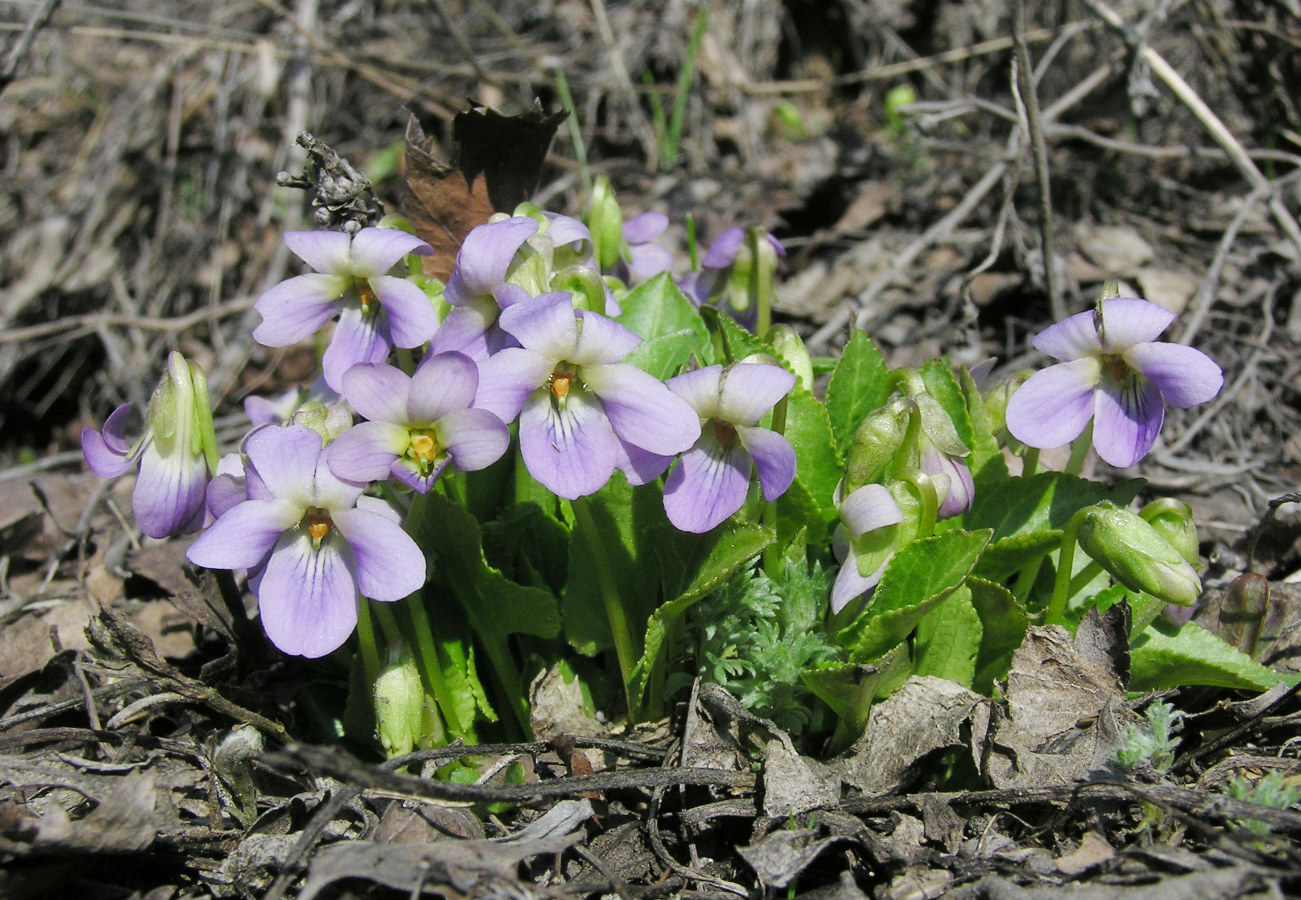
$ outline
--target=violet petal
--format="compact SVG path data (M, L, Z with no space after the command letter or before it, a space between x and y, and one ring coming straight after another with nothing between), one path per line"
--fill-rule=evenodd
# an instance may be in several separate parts
M1124 357L1127 362L1155 383L1165 401L1176 408L1189 408L1209 401L1217 395L1223 385L1223 372L1215 362L1200 350L1180 344L1154 342L1137 344L1125 351Z
M1094 391L1101 373L1101 365L1093 356L1051 366L1035 374L1017 389L1009 401L1006 412L1006 424L1012 435L1030 447L1047 448L1062 446L1078 437L1094 413Z
M286 532L277 543L262 574L257 588L262 626L273 644L287 654L315 658L326 655L342 645L356 627L358 598L354 572L355 563L351 549L341 536L331 532L316 549L309 534L304 532Z
M474 361L464 354L452 352L426 356L412 376L410 397L407 403L407 422L426 424L435 422L454 410L468 408L474 402L479 380L479 371Z
M199 536L186 552L187 558L196 565L212 569L249 569L259 564L274 547L281 534L299 523L304 509L287 500L246 500L230 508Z
M573 499L593 493L605 484L613 473L618 454L617 442L599 402L584 390L571 389L562 410L553 405L551 392L542 388L530 395L520 415L519 438L521 455L530 474L552 492L566 499Z
M664 490L664 507L670 522L680 530L697 534L709 531L740 509L745 500L750 480L751 459L739 442L734 441L725 447L708 431L694 446L681 455L677 464L667 477Z
M342 379L343 393L348 402L359 415L373 422L402 423L408 422L409 395L412 390L412 378L395 367L384 364L362 363L351 367L344 373Z
M598 396L611 426L620 439L651 453L670 455L681 452L693 445L700 434L699 417L689 405L653 376L628 363L583 368L582 377L589 390Z
M347 279L332 275L309 273L282 281L260 296L253 306L263 319L252 333L253 339L265 346L276 347L288 346L309 337L326 324L338 310L338 303L348 288Z
M769 429L756 427L736 426L737 436L754 461L765 500L770 502L781 496L789 487L795 477L797 463L795 451L789 441L783 436Z
M1093 445L1099 456L1108 463L1119 468L1132 466L1147 455L1160 431L1164 418L1164 403L1159 390L1153 382L1142 376L1136 374L1120 383L1106 381L1096 395L1096 415L1094 424Z
M397 523L365 509L336 510L332 516L335 525L352 547L356 562L357 586L362 595L380 601L396 601L420 589L426 579L426 560L418 545Z

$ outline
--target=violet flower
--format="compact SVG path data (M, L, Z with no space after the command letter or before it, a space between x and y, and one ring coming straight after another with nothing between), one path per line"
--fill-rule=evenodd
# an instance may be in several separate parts
M530 474L554 493L569 500L590 494L604 486L617 466L625 472L632 483L644 483L663 472L665 458L689 449L701 434L696 412L655 377L621 360L642 341L640 337L607 317L585 310L575 310L568 292L555 292L502 311L500 325L523 346L501 350L481 365L475 406L493 412L506 423L519 417L520 452Z
M867 484L851 492L839 505L841 524L833 536L833 549L841 566L831 592L830 602L832 613L839 613L853 600L874 589L879 583L886 567L894 553L895 527L904 521L904 515L898 503L887 488L878 484Z
M267 346L284 347L308 338L338 314L339 321L322 360L325 381L333 390L340 391L343 373L355 363L384 361L393 347L412 348L425 344L439 328L439 316L429 297L413 282L386 273L409 253L431 254L429 244L399 229L368 227L351 236L343 232L323 231L286 232L283 238L292 251L317 271L287 279L264 293L254 304L263 320L253 333L254 339Z
M674 258L671 251L652 242L668 228L669 218L661 212L648 211L623 222L621 232L626 258L620 259L614 268L615 275L629 285L634 285L648 280L672 268Z
M669 521L681 531L701 533L711 530L742 507L748 492L752 469L757 469L764 498L771 502L787 490L796 472L796 455L787 438L758 424L763 416L794 387L796 377L781 367L765 364L740 364L725 369L717 364L679 375L666 382L668 388L692 406L701 421L701 436L681 457L665 482L664 505Z
M362 486L341 481L327 468L320 434L301 424L284 427L266 426L251 433L244 443L249 497L229 508L186 552L191 563L208 568L253 570L249 582L258 598L262 624L270 640L285 653L315 658L341 647L357 623L359 596L394 602L421 588L425 579L425 560L414 540L401 528L395 512L380 500L361 496Z
M1103 300L1096 310L1076 314L1034 336L1033 346L1061 362L1033 375L1011 397L1005 415L1010 434L1031 447L1048 448L1064 445L1078 437L1094 418L1093 445L1100 458L1119 468L1132 466L1148 454L1163 424L1165 403L1183 409L1211 400L1224 384L1221 368L1202 352L1184 345L1155 341L1176 316L1155 303L1133 297Z
M82 450L88 466L99 477L114 478L137 466L139 471L133 492L132 509L141 531L149 537L160 538L195 532L204 524L205 492L211 472L217 466L217 451L206 382L202 372L177 352L168 355L167 370L150 399L145 433L132 444L125 438L132 403L121 404L106 420L102 433L88 427L81 432Z
M727 228L714 240L701 262L701 270L690 274L678 284L684 294L699 306L714 305L748 327L754 327L763 295L772 293L777 258L785 255L784 247L776 237L758 227L744 228L738 227Z
M327 449L327 458L333 473L344 480L365 482L383 480L391 475L421 493L427 492L449 464L462 471L481 470L500 458L510 444L509 429L488 410L470 408L480 381L475 363L463 354L450 352L425 357L411 378L393 366L368 364L356 365L343 376L345 398L367 420L342 433Z

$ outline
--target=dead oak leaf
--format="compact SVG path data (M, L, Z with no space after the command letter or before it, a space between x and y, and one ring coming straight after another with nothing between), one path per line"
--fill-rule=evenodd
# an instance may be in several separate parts
M510 213L535 192L545 158L556 130L568 113L544 114L539 100L531 109L513 117L482 106L460 111L453 119L451 140L446 162L436 156L436 141L427 135L415 115L408 121L405 182L400 203L401 213L411 222L414 232L433 247L433 253L422 260L425 274L447 282L465 235L476 226L486 223L495 212Z

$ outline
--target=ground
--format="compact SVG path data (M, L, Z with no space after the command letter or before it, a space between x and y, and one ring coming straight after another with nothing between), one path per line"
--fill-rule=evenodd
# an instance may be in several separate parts
M1018 3L729 0L355 3L168 0L94 9L40 2L1 6L0 109L0 609L0 897L145 898L280 896L577 896L1034 897L1075 897L1278 896L1299 890L1301 813L1250 808L1220 793L1232 772L1298 774L1296 698L1184 690L1167 698L1189 715L1171 774L1115 784L1047 784L942 791L914 771L881 797L853 790L807 809L773 794L782 764L819 781L819 762L781 748L783 735L708 691L654 732L476 749L487 765L521 761L543 780L475 788L424 780L326 749L331 735L309 731L312 668L265 652L237 591L183 566L183 544L141 543L126 518L130 484L106 485L84 470L77 437L124 400L145 401L169 349L179 349L209 372L222 440L242 434L241 398L310 379L311 350L269 351L251 342L252 301L295 268L279 234L311 224L306 194L274 184L278 172L302 170L296 134L310 131L368 174L386 205L400 203L400 160L411 113L437 138L467 99L510 112L571 101L576 114L557 131L534 198L547 209L579 214L589 176L608 175L626 211L661 210L673 221L665 242L684 250L688 215L702 243L733 223L763 224L785 243L777 311L821 354L834 355L856 324L899 366L945 354L962 365L996 357L999 374L1032 364L1026 339L1062 312L1086 309L1108 279L1181 313L1172 337L1204 349L1225 368L1225 391L1208 407L1174 414L1143 473L1150 495L1176 496L1195 507L1211 612L1234 574L1255 570L1274 588L1267 661L1295 672L1301 543L1296 502L1270 503L1301 486L1301 113L1301 18L1286 5L1247 0L1163 4L1039 3L1017 28ZM711 776L685 769L694 736L707 735ZM1271 825L1264 836L1234 826L1249 818Z

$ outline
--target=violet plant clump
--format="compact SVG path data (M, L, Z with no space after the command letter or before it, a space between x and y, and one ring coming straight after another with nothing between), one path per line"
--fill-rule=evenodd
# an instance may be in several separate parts
M1219 367L1197 349L1156 341L1174 316L1140 298L1111 298L1036 335L1034 345L1057 362L1035 374L1010 373L999 383L937 358L916 369L890 367L867 333L855 331L837 360L813 360L792 328L771 321L781 243L757 226L724 231L697 272L648 240L665 233L661 213L625 217L607 183L599 184L585 223L525 205L468 233L445 287L415 274L428 243L396 227L286 234L288 246L316 271L294 276L258 298L256 340L274 348L313 338L337 318L317 382L272 401L249 401L250 432L219 461L202 374L175 355L150 407L148 431L134 446L126 442L122 409L83 438L88 465L108 478L137 469L135 514L149 537L200 531L187 556L198 566L238 572L257 599L262 631L281 652L318 659L326 683L352 686L347 709L330 690L326 724L391 756L421 745L528 737L534 728L527 687L544 669L583 679L609 719L653 720L695 676L727 683L753 708L834 749L855 740L873 704L912 675L942 677L991 693L1032 625L1074 626L1092 609L1127 603L1133 614L1131 690L1185 683L1266 689L1282 677L1214 636L1160 616L1168 602L1191 603L1200 591L1192 510L1160 499L1137 507L1141 481L1082 477L1090 451L1118 468L1136 465L1157 442L1167 404L1181 409L1213 399L1223 382ZM1063 470L1042 468L1037 450L1075 442Z

